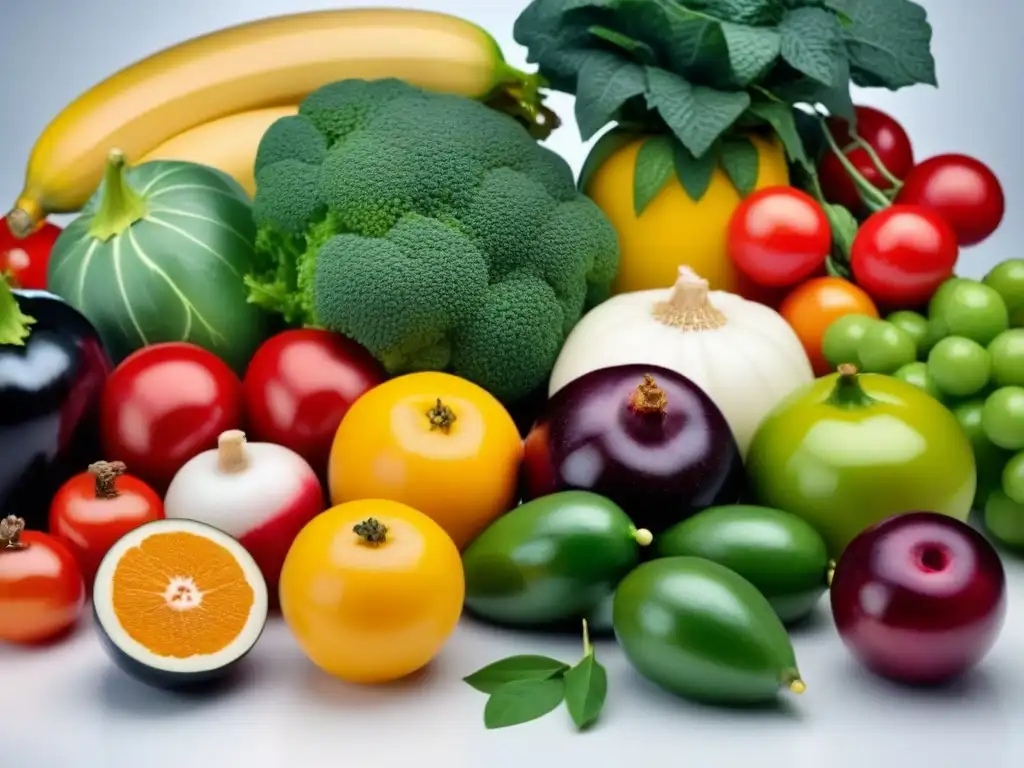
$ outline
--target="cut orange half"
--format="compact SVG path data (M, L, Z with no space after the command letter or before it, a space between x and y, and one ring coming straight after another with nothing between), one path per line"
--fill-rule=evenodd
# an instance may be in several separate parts
M115 663L131 676L158 687L181 687L207 683L224 676L255 645L266 623L268 611L267 586L255 561L238 541L216 528L186 519L162 519L145 524L122 537L107 553L98 570L93 589L94 614L101 639Z

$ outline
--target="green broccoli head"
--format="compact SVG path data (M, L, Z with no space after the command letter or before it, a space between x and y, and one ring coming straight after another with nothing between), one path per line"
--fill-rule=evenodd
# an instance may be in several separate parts
M469 98L427 92L395 79L374 81L348 80L325 86L307 97L296 116L281 119L266 132L257 154L254 211L258 227L258 248L274 265L271 271L247 278L252 300L293 322L335 330L364 345L393 374L422 370L448 370L477 383L509 403L544 385L567 333L587 308L607 298L618 264L617 235L598 207L578 193L571 170L562 158L540 145L513 119Z

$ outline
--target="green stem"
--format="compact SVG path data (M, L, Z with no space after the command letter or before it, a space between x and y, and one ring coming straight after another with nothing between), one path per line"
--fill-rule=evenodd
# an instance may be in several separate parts
M869 143L854 132L850 135L856 147L864 150L876 168L891 186L894 192L902 188L903 182L899 179L888 169L875 150Z
M89 229L89 235L98 240L105 242L127 230L131 225L145 217L148 209L145 199L129 185L125 176L125 156L120 150L114 149L109 152L103 180L100 204L92 219Z
M889 199L879 190L875 187L856 169L836 142L824 118L818 118L825 138L830 148L854 183L866 205L873 210L882 210L890 205Z
M584 658L592 654L593 648L590 639L588 623L586 619L582 619L583 637L583 642Z
M855 408L866 407L876 402L863 389L860 384L856 367L850 364L843 364L838 367L838 376L835 386L826 401L830 405L841 408Z
M30 326L36 323L35 318L26 315L22 312L10 285L6 279L0 278L0 345L23 346L31 331Z

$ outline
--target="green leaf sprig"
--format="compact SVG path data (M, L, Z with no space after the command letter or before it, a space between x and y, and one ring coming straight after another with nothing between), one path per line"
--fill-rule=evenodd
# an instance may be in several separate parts
M813 172L814 159L799 131L797 106L823 107L829 114L854 122L851 85L897 89L915 84L937 84L931 48L932 31L923 8L911 0L533 0L516 21L513 33L552 88L576 95L576 120L583 140L590 139L612 122L618 127L598 140L579 180L582 188L601 159L638 134L648 136L637 156L633 192L634 212L639 216L674 175L691 199L699 201L707 191L714 170L720 167L742 197L756 188L760 157L750 134L778 137L791 164Z
M596 659L594 648L590 641L588 624L583 620L583 657L573 666L543 655L516 655L491 663L463 679L465 683L489 696L484 709L484 724L487 729L496 729L517 725L543 717L556 709L564 701L571 718L579 731L586 729L598 719L607 697L607 674L605 669Z
M0 274L0 345L24 346L31 332L31 326L37 323L35 319L23 313L12 290L9 280L5 274Z

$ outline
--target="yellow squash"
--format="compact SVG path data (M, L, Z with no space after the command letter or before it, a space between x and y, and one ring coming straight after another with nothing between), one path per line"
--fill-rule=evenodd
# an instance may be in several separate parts
M736 291L736 275L726 251L727 228L732 214L741 201L740 195L721 168L715 169L708 190L699 201L692 200L674 175L638 217L634 211L634 172L640 148L649 137L639 135L615 150L589 174L583 191L603 210L619 235L621 257L619 271L613 286L613 294L660 288L675 281L680 265L688 265L709 282L711 290ZM784 148L777 142L751 135L749 139L759 151L759 171L755 189L790 184Z

